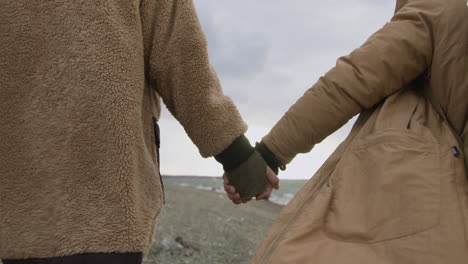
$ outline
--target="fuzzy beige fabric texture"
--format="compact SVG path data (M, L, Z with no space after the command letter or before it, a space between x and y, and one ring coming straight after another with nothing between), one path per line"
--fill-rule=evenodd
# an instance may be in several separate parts
M205 158L218 154L246 131L246 127L232 101L222 93L219 81L209 62L206 41L191 0L66 1L62 0L30 1L22 0L8 1L0 1L0 258L36 258L100 252L148 252L156 220L162 206L162 196L152 119L160 116L160 96L170 111L181 124Z

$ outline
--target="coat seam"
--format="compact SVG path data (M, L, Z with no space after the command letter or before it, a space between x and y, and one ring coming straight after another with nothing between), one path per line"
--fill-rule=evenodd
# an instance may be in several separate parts
M288 228L295 219L297 216L299 212L301 212L305 205L310 202L316 198L320 190L324 187L326 183L331 177L334 171L334 168L333 168L330 173L323 177L323 179L318 180L317 184L314 186L313 190L307 199L304 200L300 207L298 207L295 211L293 215L285 225L285 226L275 239L267 249L260 262L261 263L265 263L265 262L269 256L270 257L272 250L277 247L281 239L284 235L288 229ZM336 163L335 165L334 167L336 167Z

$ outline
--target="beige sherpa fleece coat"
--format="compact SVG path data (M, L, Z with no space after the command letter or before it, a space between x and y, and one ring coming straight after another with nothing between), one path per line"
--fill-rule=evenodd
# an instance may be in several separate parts
M208 61L206 42L191 0L161 0L75 1L53 0L37 1L21 0L7 1L0 1L0 258L16 258L49 257L98 252L148 252L155 222L162 205L162 192L160 184L152 119L159 117L161 97L171 112L183 126L204 157L219 154L247 129L231 100L223 94L218 80Z

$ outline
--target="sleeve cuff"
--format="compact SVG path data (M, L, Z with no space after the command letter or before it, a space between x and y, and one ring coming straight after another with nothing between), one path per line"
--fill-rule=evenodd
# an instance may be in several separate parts
M278 174L280 168L283 172L286 168L286 166L278 160L274 153L267 147L265 143L261 142L257 143L255 147L256 149L262 156L270 168L277 174Z
M223 165L224 172L230 171L236 168L248 159L255 150L251 145L248 139L243 135L238 138L226 149L221 153L215 156L216 160Z

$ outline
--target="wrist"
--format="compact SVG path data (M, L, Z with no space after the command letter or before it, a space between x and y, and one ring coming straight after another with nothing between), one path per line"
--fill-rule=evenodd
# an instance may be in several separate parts
M238 167L250 157L255 150L251 145L248 139L243 135L238 138L229 146L221 153L215 156L216 160L223 165L224 172L230 171Z

